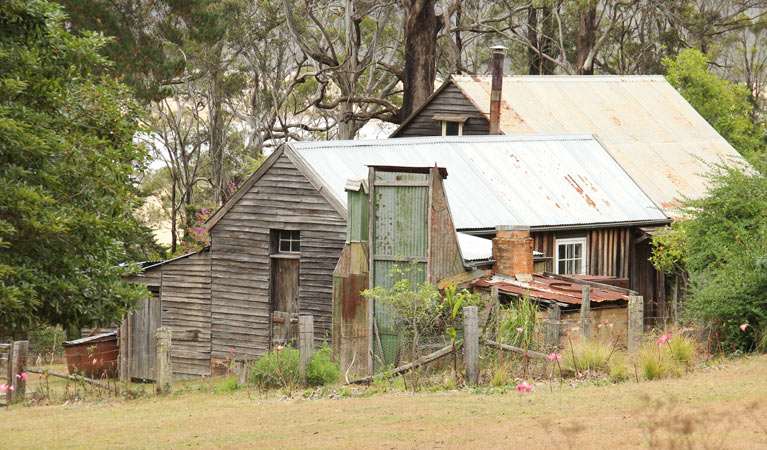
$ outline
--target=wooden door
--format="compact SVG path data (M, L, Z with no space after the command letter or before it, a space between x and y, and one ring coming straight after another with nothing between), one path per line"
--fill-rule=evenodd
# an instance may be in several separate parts
M272 257L271 284L272 324L272 346L290 344L295 347L297 343L298 333L298 322L299 306L298 302L299 290L299 258Z

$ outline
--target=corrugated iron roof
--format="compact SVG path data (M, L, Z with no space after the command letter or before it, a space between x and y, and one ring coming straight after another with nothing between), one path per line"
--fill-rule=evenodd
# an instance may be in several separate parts
M447 168L451 175L444 182L456 229L494 229L495 225L524 224L533 227L631 222L661 223L667 218L591 135L565 135L561 136L482 136L403 138L385 140L293 142L289 144L316 174L343 205L346 201L344 189L347 178L363 178L367 173L367 165L385 165L438 166Z
M576 305L580 305L582 301L582 285L539 275L533 275L533 282L525 282L501 275L495 274L490 277L481 278L474 281L474 285L480 287L488 287L495 286L502 292L521 296L528 295L532 298L554 301ZM622 293L604 288L591 287L589 296L590 302L627 301L627 297Z
M709 171L708 164L731 160L744 161L738 152L708 124L662 76L507 76L503 79L500 129L505 135L552 133L587 133L596 135L612 155L655 202L672 216L681 196L696 198L705 194L705 179L702 175ZM489 116L491 77L453 75L451 79L481 113Z
M492 242L491 240L463 233L457 233L457 239L463 259L468 262L470 261L489 260L492 258Z

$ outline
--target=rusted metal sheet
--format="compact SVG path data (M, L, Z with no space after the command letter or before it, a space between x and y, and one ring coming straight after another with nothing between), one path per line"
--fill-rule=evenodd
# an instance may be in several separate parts
M456 229L492 229L499 224L527 224L533 228L572 225L624 223L657 224L666 221L667 217L634 182L592 135L567 136L477 136L410 138L370 141L327 141L290 143L300 157L315 170L323 184L345 204L346 198L344 187L348 178L361 178L367 174L367 165L445 166L451 175L443 181Z
M77 374L96 379L104 376L113 378L117 375L119 347L116 332L110 332L75 340L62 342L66 356L68 373L73 375Z
M671 215L680 195L696 198L705 194L705 180L702 175L710 170L707 164L731 160L744 161L737 151L708 124L662 76L507 76L503 79L500 126L501 132L507 135L546 133L587 133L596 135L605 145L608 151L655 202ZM491 77L454 75L451 79L480 112L489 118L491 98Z
M464 260L461 254L457 236L444 190L442 177L435 174L432 178L431 195L429 213L431 215L429 235L430 242L429 247L429 281L435 284L438 280L464 272Z
M473 283L477 287L498 287L499 291L521 296L528 295L533 298L560 302L575 305L581 305L582 285L534 274L532 282L524 282L508 277L493 275L492 277L480 278ZM598 303L605 302L627 301L627 297L619 292L601 288L591 287L589 301Z

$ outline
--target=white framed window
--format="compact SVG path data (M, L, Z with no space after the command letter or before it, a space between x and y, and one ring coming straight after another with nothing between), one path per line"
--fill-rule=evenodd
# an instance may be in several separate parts
M463 130L463 122L453 121L442 121L442 136L462 136Z
M586 274L586 257L587 239L584 237L580 238L556 239L555 266L556 273L561 274Z
M300 232L296 230L280 230L279 241L279 253L300 253Z

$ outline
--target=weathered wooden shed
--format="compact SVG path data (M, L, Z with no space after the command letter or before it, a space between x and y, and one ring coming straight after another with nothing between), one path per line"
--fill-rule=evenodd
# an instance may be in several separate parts
M529 223L533 232L621 229L662 225L669 221L592 136L548 136L419 138L370 141L334 141L289 143L278 148L207 223L212 243L203 251L148 267L133 280L148 285L156 295L125 323L131 330L131 342L126 346L139 354L153 347L153 330L160 325L173 328L173 367L178 377L207 375L224 366L227 357L255 359L269 351L274 342L283 343L292 339L299 314L313 314L317 341L331 340L333 273L347 239L346 180L367 178L371 166L396 166L445 167L452 174L443 183L452 210L455 230L491 238L498 223ZM588 271L585 245L570 242L560 258L572 270ZM373 261L384 266L401 248L375 249L383 259ZM144 378L153 365L151 358L137 365L133 377ZM377 220L386 216L396 224L398 211L375 210ZM408 174L407 184L425 184L426 174ZM377 185L383 191L400 180L383 178ZM621 246L614 245L608 256L618 262ZM430 252L440 249L424 240ZM432 199L432 206L440 204L439 199Z

